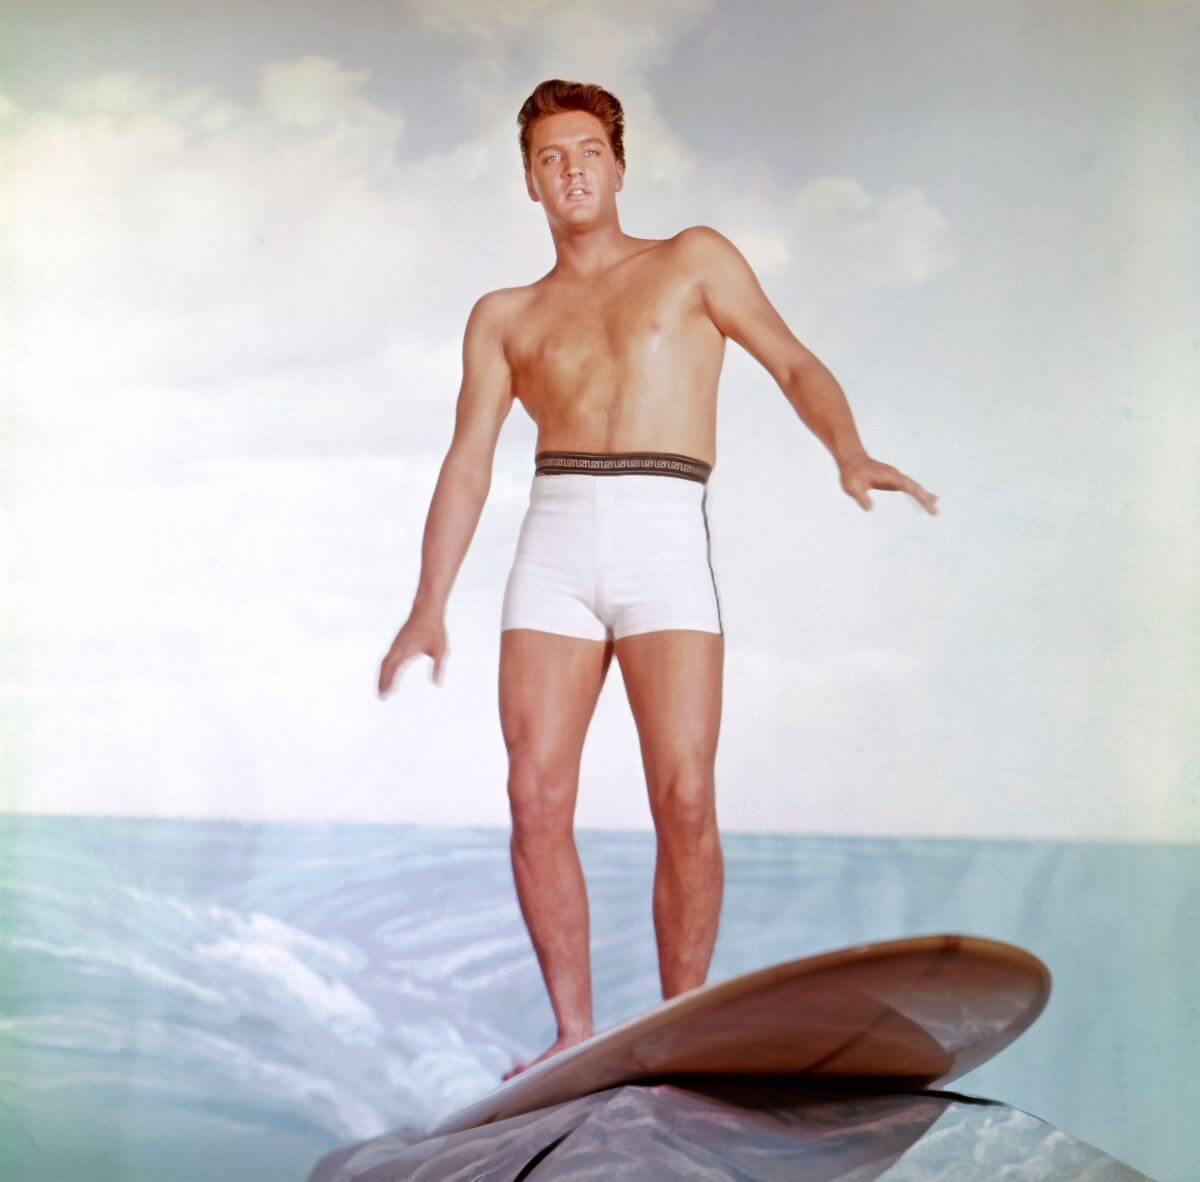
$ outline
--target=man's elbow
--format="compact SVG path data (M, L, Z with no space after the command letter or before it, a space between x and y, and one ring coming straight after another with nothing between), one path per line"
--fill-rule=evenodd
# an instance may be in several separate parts
M802 347L800 351L795 352L789 356L783 368L783 379L779 384L787 391L807 385L824 370L824 366L816 356Z
M492 471L491 458L481 456L452 447L448 452L443 463L443 471L466 484L474 485L486 492L490 486Z

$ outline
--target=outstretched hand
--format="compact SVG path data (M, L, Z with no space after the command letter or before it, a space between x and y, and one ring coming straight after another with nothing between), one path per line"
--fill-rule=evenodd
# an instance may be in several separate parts
M937 496L928 492L919 484L890 465L873 459L867 455L843 462L839 469L840 482L845 492L856 500L864 510L870 510L873 504L867 494L867 489L894 490L906 492L931 515L937 515Z
M444 624L441 618L436 616L412 614L400 629L381 665L378 682L378 691L381 698L391 689L393 681L416 656L423 654L430 656L434 662L430 679L440 687L443 683L445 662L449 652Z

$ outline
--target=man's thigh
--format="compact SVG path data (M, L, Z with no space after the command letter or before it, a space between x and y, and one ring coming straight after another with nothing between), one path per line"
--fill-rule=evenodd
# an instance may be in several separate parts
M499 701L501 726L510 757L522 756L548 772L578 765L584 739L613 654L612 640L593 640L521 627L501 631L499 671Z
M656 792L688 785L701 790L709 788L718 740L722 702L724 636L718 633L685 629L668 629L625 636L614 644L638 734L653 808Z

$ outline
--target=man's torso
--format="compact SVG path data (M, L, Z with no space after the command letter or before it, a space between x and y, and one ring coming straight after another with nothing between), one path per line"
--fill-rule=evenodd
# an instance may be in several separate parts
M587 282L545 278L529 286L505 290L504 347L513 376L515 394L538 427L537 450L626 451L669 451L715 463L716 395L726 340L706 312L696 257L678 237L662 240L637 239L637 249Z

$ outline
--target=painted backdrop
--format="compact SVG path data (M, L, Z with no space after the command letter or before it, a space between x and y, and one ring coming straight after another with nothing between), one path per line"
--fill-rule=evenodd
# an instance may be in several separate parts
M550 1017L507 873L506 769L496 706L499 609L532 474L534 428L518 405L500 437L489 500L450 601L447 680L437 688L422 658L385 702L374 692L379 661L411 605L428 502L452 427L466 314L481 292L537 279L554 261L542 210L524 194L514 118L523 99L546 76L601 82L625 103L628 170L619 203L624 230L648 238L707 223L738 244L787 322L843 383L867 448L941 496L936 519L889 492L866 514L839 489L833 464L762 368L729 345L709 514L728 639L717 792L731 883L712 979L788 956L924 930L966 930L1024 943L1056 973L1055 1005L1023 1041L972 1081L1159 1177L1187 1177L1184 1113L1196 1111L1198 881L1197 356L1197 4L1156 2L552 3L245 3L223 6L6 2L0 5L0 554L0 790L6 1148L29 1177L60 1177L64 1153L111 1178L151 1177L191 1136L211 1147L214 1114L180 1098L245 1090L213 1177L263 1151L290 1178L323 1147L449 1108L486 1088L514 1053L546 1044ZM577 817L600 931L611 930L596 1019L613 1021L656 1001L648 895L654 844L634 729L614 663L587 742Z

